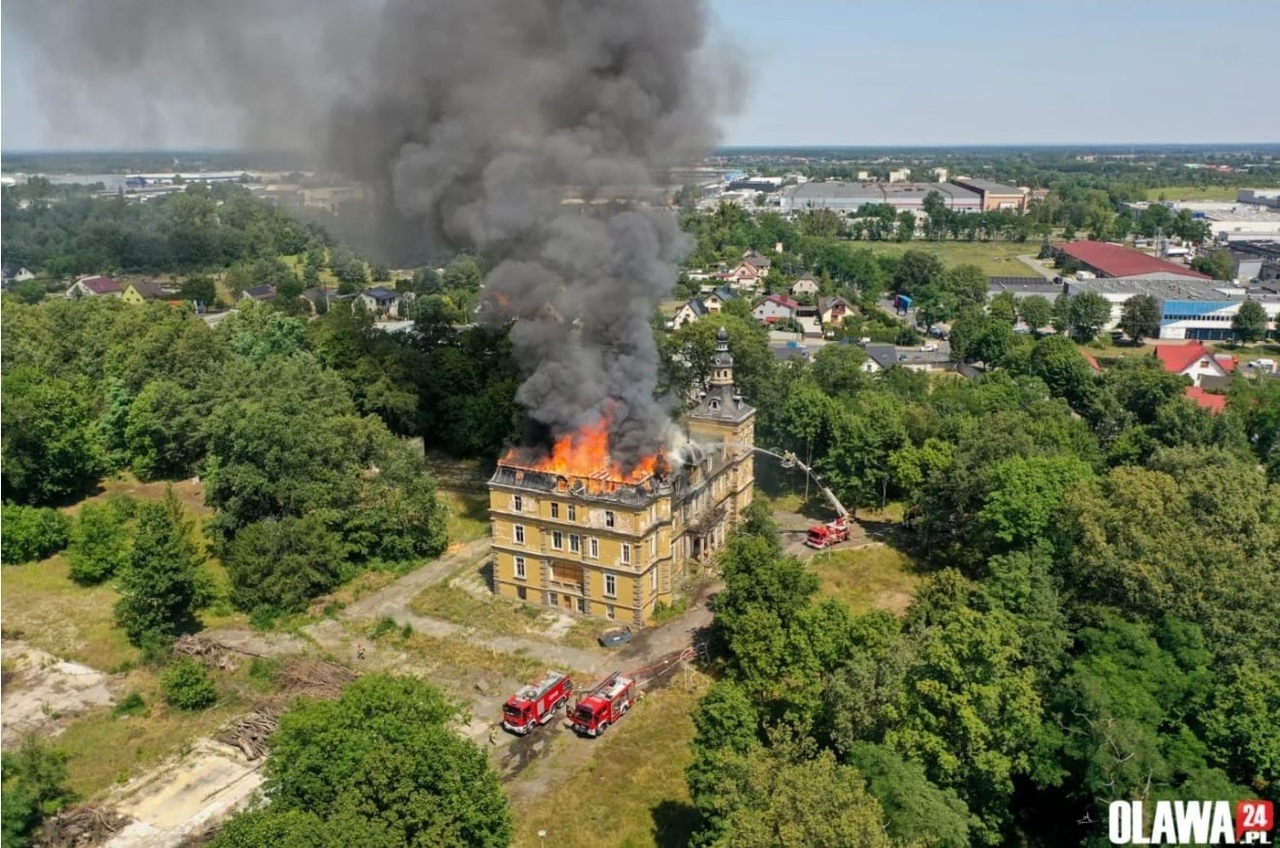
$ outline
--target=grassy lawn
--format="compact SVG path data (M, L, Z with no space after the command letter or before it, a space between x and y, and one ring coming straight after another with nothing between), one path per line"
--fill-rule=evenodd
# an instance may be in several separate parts
M441 489L437 489L437 494L440 499L449 509L448 536L450 543L472 541L486 536L490 533L489 508L489 499L487 495Z
M523 654L514 654L487 649L456 638L441 638L413 632L406 639L401 631L395 630L379 637L377 641L380 646L404 653L409 660L403 669L397 666L398 673L415 673L428 677L453 679L466 689L466 680L474 677L478 672L487 671L518 680L530 679L546 666L539 660ZM356 638L368 638L368 632L360 632Z
M649 694L626 718L599 740L571 740L576 744L588 744L600 747L582 773L575 774L533 805L516 810L517 832L514 844L517 848L544 848L537 831L546 830L546 844L570 848L595 848L599 846L686 846L695 823L683 772L692 759L689 745L695 733L691 715L707 685L704 677L687 689L680 672L668 688Z
M283 256L280 258L296 273L301 277L306 256L299 254ZM319 277L321 286L325 288L336 289L338 285L338 280L331 270L326 266L320 270Z
M140 652L128 644L124 632L113 625L113 607L120 594L108 584L86 587L74 583L69 576L69 566L65 556L57 555L43 561L17 566L4 566L2 612L4 631L58 657L65 658L107 672L138 661Z
M487 599L482 599L461 588L444 582L426 588L411 601L410 608L414 613L446 620L481 630L504 635L536 635L543 631L539 624L543 614L540 608L493 596Z
M1147 199L1151 201L1160 200L1162 195L1164 200L1173 201L1235 201L1237 194L1238 188L1223 186L1206 186L1202 187L1184 186L1173 186L1147 189Z
M1029 241L1020 243L1001 241L980 242L954 241L931 242L927 241L913 241L904 243L860 241L855 243L855 247L866 247L877 253L899 255L908 250L916 250L936 255L949 267L961 264L976 264L990 276L1015 276L1037 278L1035 272L1016 257L1020 255L1030 255L1034 257L1039 251L1039 243Z
M859 549L845 548L815 555L808 566L820 580L819 598L834 597L843 600L858 615L877 608L901 613L906 608L923 578L911 559L898 550L883 545Z

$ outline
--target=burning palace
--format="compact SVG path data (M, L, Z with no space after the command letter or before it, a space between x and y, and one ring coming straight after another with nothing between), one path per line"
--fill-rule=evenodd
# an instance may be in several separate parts
M640 459L630 470L611 458L607 419L559 439L547 454L530 458L515 449L502 458L489 484L493 538L494 588L499 595L554 607L566 612L618 619L642 625L650 618L658 601L670 602L675 585L689 563L702 561L723 544L751 500L754 481L753 446L755 411L735 389L727 333L720 330L709 383L683 421L682 444Z

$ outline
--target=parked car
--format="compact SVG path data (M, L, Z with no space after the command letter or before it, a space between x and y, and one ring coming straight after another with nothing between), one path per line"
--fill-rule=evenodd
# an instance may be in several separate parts
M936 352L938 349L938 345L935 343L927 343L922 345L920 349L923 352Z
M608 629L602 632L599 637L599 641L602 646L606 648L611 648L620 647L629 643L632 638L632 632L630 626L622 626Z

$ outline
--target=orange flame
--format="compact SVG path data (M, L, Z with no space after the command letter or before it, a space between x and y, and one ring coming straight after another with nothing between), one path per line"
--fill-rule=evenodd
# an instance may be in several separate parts
M516 450L511 450L501 462L505 465L512 465L569 478L583 478L629 485L641 484L660 470L664 464L663 456L656 454L644 457L634 468L627 470L609 455L609 419L605 416L593 425L586 426L557 440L550 454L532 464L521 462Z

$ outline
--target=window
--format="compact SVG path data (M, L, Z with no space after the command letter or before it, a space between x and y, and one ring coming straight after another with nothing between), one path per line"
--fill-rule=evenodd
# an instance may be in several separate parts
M527 591L526 587L522 586L517 586L517 596L519 600L526 601L527 599Z
M527 579L526 562L524 557L518 556L514 558L514 571L516 579Z
M607 606L607 617L610 619L615 619L615 608L612 606Z
M559 606L558 601L558 594L553 592L548 593L548 605L555 607Z
M563 533L557 530L552 532L552 547L557 550L563 548Z
M593 537L589 541L589 556L594 559L599 557L598 539Z
M523 500L522 496L517 495L512 498L512 507L515 512L523 512Z
M580 536L576 534L570 534L568 538L569 542L569 551L575 553L580 553L581 549L580 540Z
M514 525L514 537L516 544L525 544L525 528L521 525Z
M651 571L651 592L656 594L658 587L658 568L654 567Z
M616 576L611 574L605 574L604 592L607 597L616 597Z
M606 526L611 528L615 526L615 515L613 511L605 511L605 520Z
M631 563L631 545L627 544L623 544L621 547L622 557L622 563Z
M650 557L656 557L657 553L657 545L658 539L656 534L651 536L649 541L650 553Z
M554 519L559 519L559 503L550 503L550 517Z
M579 614L586 614L588 609L586 599L581 597L577 599L577 606Z
M576 522L577 518L577 514L576 505L570 504L568 507L567 514L568 520L572 522Z

